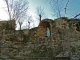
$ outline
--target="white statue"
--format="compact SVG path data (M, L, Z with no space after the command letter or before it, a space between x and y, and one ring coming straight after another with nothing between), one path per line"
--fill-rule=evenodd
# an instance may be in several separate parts
M49 38L50 36L50 29L48 28L47 27L46 34Z

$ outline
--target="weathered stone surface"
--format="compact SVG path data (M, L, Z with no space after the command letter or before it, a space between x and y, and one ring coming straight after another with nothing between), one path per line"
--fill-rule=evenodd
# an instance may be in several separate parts
M62 52L67 52L65 51L70 49L70 45L74 45L76 47L78 45L80 45L79 43L80 41L79 42L80 38L79 40L80 36L79 27L75 25L80 23L76 23L79 21L75 22L71 21L73 20L69 21L61 18L60 19L54 20L54 21L50 19L45 19L40 23L38 27L33 28L29 30L21 31L15 31L15 34L13 31L12 34L10 30L9 33L8 33L4 31L4 34L2 35L0 35L0 57L4 59L4 58L9 59L13 59L11 58L17 59L22 58L24 59L26 57L52 57L58 55L59 57L58 53L59 54ZM46 33L47 26L50 30L50 37L48 37L47 38ZM78 30L75 29L78 28Z

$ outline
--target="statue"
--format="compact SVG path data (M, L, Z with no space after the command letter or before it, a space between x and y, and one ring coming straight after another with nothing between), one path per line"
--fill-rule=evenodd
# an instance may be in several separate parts
M49 38L50 36L50 30L47 26L46 34Z

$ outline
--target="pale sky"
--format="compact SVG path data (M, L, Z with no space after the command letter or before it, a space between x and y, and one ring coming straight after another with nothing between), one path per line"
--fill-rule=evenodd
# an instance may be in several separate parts
M54 19L51 15L52 13L50 5L47 1L46 3L46 0L28 0L29 2L30 11L34 13L32 14L36 14L36 8L40 6L43 8L44 8L44 12L46 13L47 17L47 18L51 18Z
M30 16L31 14L32 16L33 22L31 23L31 27L35 27L38 26L39 22L36 17L37 16L36 13L36 8L40 6L43 7L46 14L47 15L46 18L53 19L54 19L56 18L55 13L57 16L57 13L53 10L51 10L52 8L49 3L50 2L46 2L46 0L28 0L29 4L29 11L28 11ZM73 18L76 14L80 13L80 6L79 8L80 4L80 0L69 0L69 2L67 6L67 14L64 13L64 9L68 0L58 0L59 1L60 11L61 9L61 14L64 18L64 15L66 17ZM4 2L2 1L4 0L0 0L0 20L8 20L9 19L8 15L6 11L6 7ZM22 28L23 28L27 27L25 26L29 24L25 21L23 25L22 24ZM18 24L16 29L19 29L19 25ZM53 13L54 16L52 16ZM79 16L78 18L80 18ZM52 3L53 3L53 2L52 1ZM56 6L55 7L56 9ZM57 12L57 9L56 10ZM52 13L52 11L53 11L53 12ZM56 0L55 0L55 1L56 1Z
M45 18L51 18L51 12L47 13L49 11L50 8L50 5L49 4L47 5L46 1L45 0L34 0L33 2L32 0L28 0L29 1L29 10L28 11L29 11L29 15L32 15L32 18L33 18L33 22L31 23L31 25L30 25L31 27L35 27L38 26L39 23L39 21L37 20L37 15L36 14L37 12L36 12L36 9L37 7L42 6L42 8L44 8L44 10L46 14L46 17ZM7 13L5 2L3 0L0 0L0 20L8 20L9 18L8 14ZM27 22L24 22L24 24L22 24L22 28L26 28L26 25L28 25L28 23ZM17 24L17 28L16 29L19 29L19 25ZM36 5L35 2L37 3ZM42 3L41 1L43 1ZM47 6L47 7L44 6ZM37 5L37 4L39 4ZM45 4L44 4L45 3ZM48 7L48 8L47 7Z
M3 20L8 20L9 16L8 18L8 15L6 11L6 7L5 4L3 0L0 0L0 19Z

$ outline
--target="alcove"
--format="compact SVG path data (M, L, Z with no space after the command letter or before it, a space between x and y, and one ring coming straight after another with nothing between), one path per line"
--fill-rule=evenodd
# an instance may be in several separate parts
M38 29L38 35L42 37L48 37L46 33L48 27L49 31L50 32L50 22L49 22L45 20L44 20L40 22ZM51 34L52 33L50 33L50 34Z

